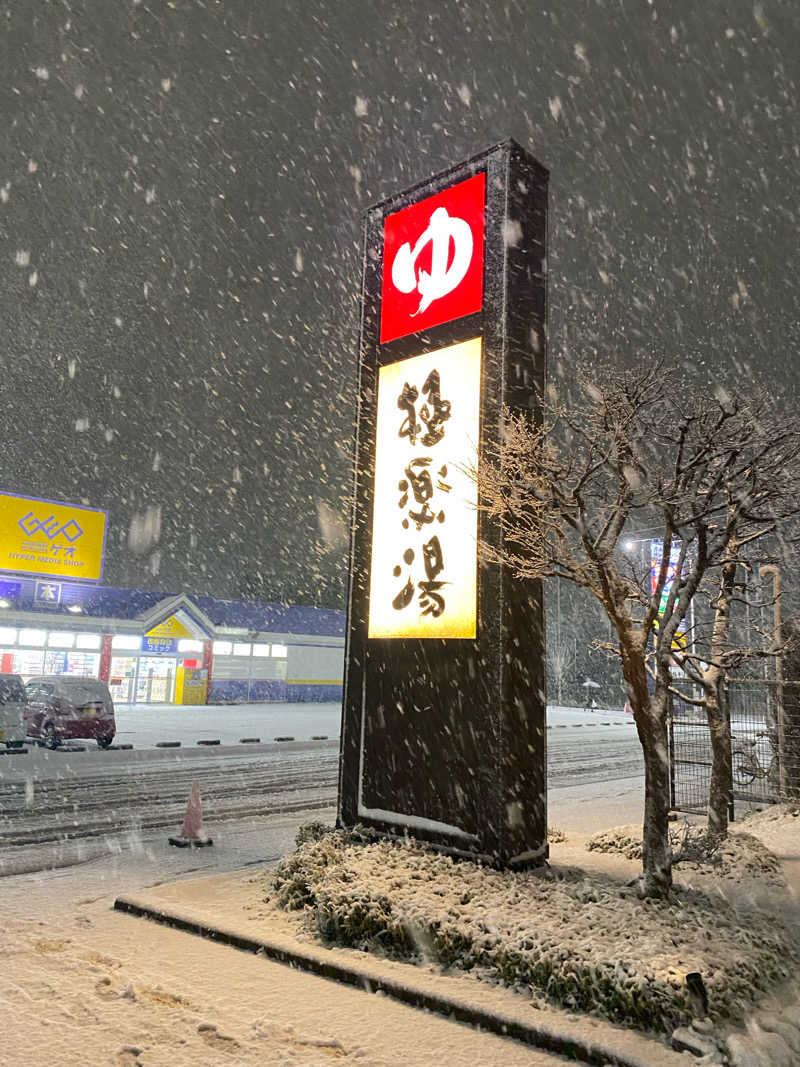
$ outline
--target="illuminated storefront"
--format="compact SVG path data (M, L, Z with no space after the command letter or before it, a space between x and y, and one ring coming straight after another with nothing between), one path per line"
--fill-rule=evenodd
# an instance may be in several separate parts
M41 674L65 674L99 677L101 635L27 627L0 626L0 673L20 674L24 679Z
M35 580L22 577L0 581L0 673L21 675L25 681L42 674L73 674L105 679L117 704L224 703L276 701L327 701L341 699L345 613L331 610L164 594L150 591L58 583L56 600L41 601Z
M102 510L0 491L0 673L19 675L25 680L44 674L74 674L105 680L116 703L129 704L341 700L345 623L344 612L293 605L221 600L212 597L101 586L108 516Z

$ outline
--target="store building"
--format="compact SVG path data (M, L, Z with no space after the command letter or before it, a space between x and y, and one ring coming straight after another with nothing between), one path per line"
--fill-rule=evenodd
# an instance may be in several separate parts
M95 677L107 682L115 702L123 704L288 701L339 701L342 694L345 615L340 611L102 586L108 515L95 508L0 490L0 673L20 674L25 680L41 674L71 674Z
M222 600L210 597L108 587L24 577L0 580L0 671L28 678L41 674L66 673L97 677L108 683L116 703L208 703L280 701L340 701L342 693L345 612L290 605Z

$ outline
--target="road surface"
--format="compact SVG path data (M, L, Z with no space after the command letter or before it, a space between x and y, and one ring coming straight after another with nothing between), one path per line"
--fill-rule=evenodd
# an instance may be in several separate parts
M302 822L318 813L330 821L336 800L339 751L338 739L207 746L191 744L198 730L185 719L181 749L140 748L101 751L90 741L78 752L67 747L54 751L30 745L26 754L4 756L0 761L0 874L69 862L100 850L134 848L137 841L178 833L193 780L199 780L206 822L212 835L253 820L268 824L276 816L303 813ZM584 803L610 802L620 783L636 786L643 772L639 746L630 721L560 711L547 731L551 813L560 789L578 798L576 812ZM233 718L226 727L239 737L244 735L241 709L230 709ZM307 722L309 732L322 726L318 708Z

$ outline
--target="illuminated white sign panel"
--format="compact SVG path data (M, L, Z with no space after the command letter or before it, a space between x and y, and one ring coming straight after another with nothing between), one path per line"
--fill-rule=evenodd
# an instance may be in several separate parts
M474 339L381 367L378 380L375 475L368 631L369 638L472 638L476 637L477 597L477 487L468 470L477 467L480 413L481 338Z

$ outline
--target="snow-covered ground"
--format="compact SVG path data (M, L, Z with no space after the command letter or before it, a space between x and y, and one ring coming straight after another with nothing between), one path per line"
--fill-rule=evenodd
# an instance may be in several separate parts
M80 1067L109 1064L113 1067L241 1067L321 1067L336 1062L361 1067L427 1067L442 1060L452 1067L554 1067L563 1060L446 1020L207 941L110 910L115 896L155 886L171 903L186 910L210 906L215 920L258 937L264 909L254 889L264 880L263 868L241 869L290 849L297 825L308 817L297 814L225 826L214 848L193 852L168 848L161 834L132 838L125 849L66 869L6 878L0 884L0 1000L5 1008L0 1060L3 1067ZM641 789L613 792L598 785L559 791L553 798L552 822L579 839L554 848L554 861L574 866L587 858L577 850L584 835L606 820L635 821L641 814ZM782 821L760 825L761 837L787 859L794 848ZM636 865L614 856L592 853L593 863L607 874L627 879ZM547 1008L526 1006L532 1021L550 1023ZM420 981L442 981L432 970L420 968ZM513 996L511 992L487 988L486 997ZM193 881L214 874L219 882ZM233 881L223 872L239 870Z
M341 705L337 703L264 703L260 704L185 706L135 704L116 706L117 743L133 743L137 747L151 747L160 741L180 740L184 744L194 744L201 739L219 739L223 745L236 744L244 737L258 737L263 742L272 741L277 737L293 737L297 740L308 740L317 734L335 738L339 736L341 721Z
M423 1067L445 1060L452 1067L501 1064L505 1067L554 1067L563 1060L391 1001L176 931L110 910L117 894L178 879L238 868L290 849L301 815L227 827L214 848L193 852L169 848L163 837L131 840L131 850L102 856L69 868L2 879L0 899L0 1000L4 1009L0 1062L5 1067L214 1067L218 1065L272 1067L328 1067L333 1062L363 1067Z
M604 724L634 726L633 716L619 710L599 708L592 710L581 708L554 706L547 706L547 723L552 726L565 725L597 725Z
M228 705L178 706L152 704L116 705L117 743L131 743L138 747L151 747L159 741L179 740L184 744L193 745L204 739L219 739L222 744L235 744L245 737L259 737L262 742L272 741L275 737L288 736L300 741L323 735L333 739L339 736L341 723L341 704L332 702L319 704L303 703L271 703ZM633 726L632 716L614 710L598 709L592 712L583 709L552 706L547 709L547 723L552 726L597 726L608 723L615 726Z

